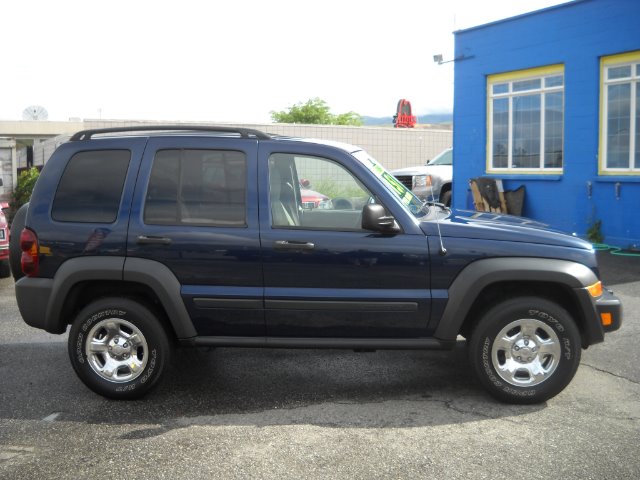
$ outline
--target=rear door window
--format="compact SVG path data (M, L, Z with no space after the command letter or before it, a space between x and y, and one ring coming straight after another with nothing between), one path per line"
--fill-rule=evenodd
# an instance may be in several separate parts
M247 174L246 155L238 151L187 149L168 149L158 151L155 156L146 197L144 213L144 223L150 225L177 225L226 226L237 227L246 226L246 194Z

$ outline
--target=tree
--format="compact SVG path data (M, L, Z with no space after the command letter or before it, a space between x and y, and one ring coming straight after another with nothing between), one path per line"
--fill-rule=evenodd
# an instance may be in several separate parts
M360 115L354 112L350 112L336 115L330 113L330 108L324 100L316 97L307 101L306 103L298 103L292 106L287 110L277 112L273 111L270 112L272 120L277 123L312 124L343 125L350 125L359 126L363 124Z
M39 170L34 167L21 172L18 178L17 185L12 194L10 205L9 216L11 221L17 211L23 204L28 202L30 199L32 191L39 176Z

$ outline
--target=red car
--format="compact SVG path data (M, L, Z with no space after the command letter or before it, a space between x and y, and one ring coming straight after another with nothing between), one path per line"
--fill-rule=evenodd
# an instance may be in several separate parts
M4 212L9 206L7 202L0 202L0 278L5 278L10 276L9 257L9 232L8 223Z
M331 203L329 197L323 194L310 189L310 182L303 178L300 182L300 191L302 204L303 208L307 209L324 208L330 208Z

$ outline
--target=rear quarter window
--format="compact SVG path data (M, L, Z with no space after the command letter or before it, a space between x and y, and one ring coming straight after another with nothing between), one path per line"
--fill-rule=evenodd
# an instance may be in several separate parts
M63 222L100 223L112 223L116 220L120 204L124 184L132 153L128 150L100 150L76 153L69 161L61 178L52 206L52 220Z

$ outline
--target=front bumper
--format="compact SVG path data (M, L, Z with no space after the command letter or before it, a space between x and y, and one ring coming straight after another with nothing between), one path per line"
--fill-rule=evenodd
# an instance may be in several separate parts
M618 330L621 326L622 320L622 305L619 299L615 296L611 290L604 288L603 293L596 301L595 300L597 313L604 331L605 332L610 332Z

